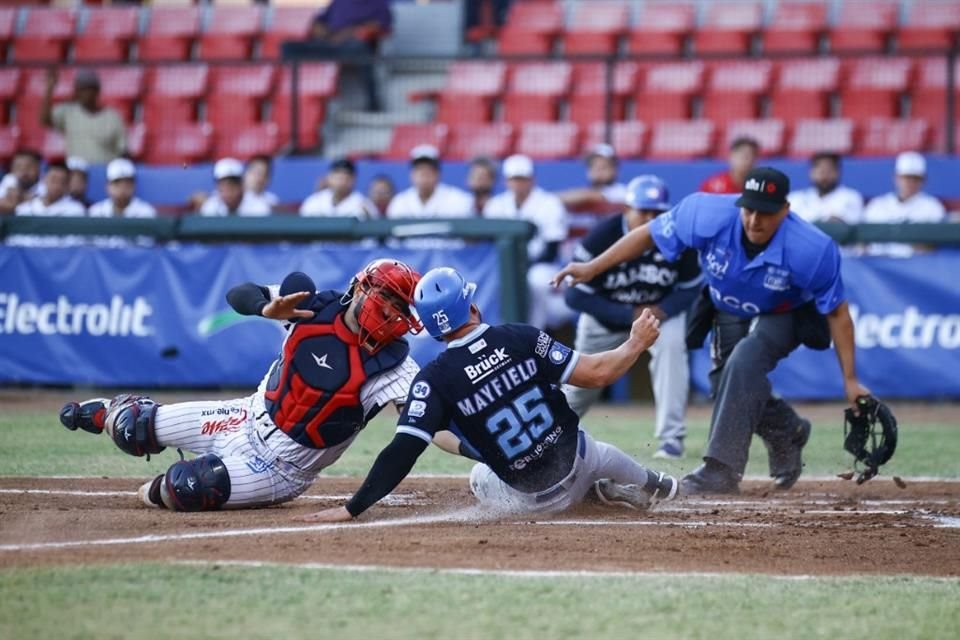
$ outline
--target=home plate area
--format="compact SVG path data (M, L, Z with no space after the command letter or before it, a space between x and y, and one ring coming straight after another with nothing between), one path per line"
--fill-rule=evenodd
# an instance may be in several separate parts
M409 478L384 502L353 523L332 525L298 523L294 517L343 502L362 481L355 478L321 478L308 494L287 505L258 510L183 514L145 508L136 500L137 478L0 478L0 566L153 561L233 562L337 565L352 568L384 567L544 573L563 571L598 573L761 573L793 576L866 574L960 576L960 483L921 479L897 483L882 476L862 485L838 479L802 480L791 492L776 492L764 481L746 481L740 496L681 499L644 512L589 503L557 516L492 515L477 508L464 478Z

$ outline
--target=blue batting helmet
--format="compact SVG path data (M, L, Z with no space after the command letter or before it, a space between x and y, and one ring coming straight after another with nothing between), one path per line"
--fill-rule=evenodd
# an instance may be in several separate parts
M659 177L652 175L642 175L631 180L627 187L625 202L629 208L640 210L647 210L666 211L671 208L667 186Z
M414 305L423 325L431 336L438 339L465 325L470 319L470 309L476 287L476 283L468 283L460 273L453 269L444 267L430 270L421 278L414 292Z

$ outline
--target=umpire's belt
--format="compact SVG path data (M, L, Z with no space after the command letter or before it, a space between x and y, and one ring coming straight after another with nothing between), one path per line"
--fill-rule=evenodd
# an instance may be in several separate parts
M578 471L581 461L585 459L585 453L586 447L585 442L584 431L578 430L578 446L577 453L571 471L565 478L555 485L544 491L533 495L536 503L541 503L548 502L561 493L568 490L573 486L577 479Z

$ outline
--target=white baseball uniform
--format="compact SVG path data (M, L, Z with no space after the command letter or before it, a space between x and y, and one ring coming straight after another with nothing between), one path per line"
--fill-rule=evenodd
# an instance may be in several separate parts
M863 222L896 224L915 223L938 223L946 220L946 212L944 206L938 199L925 193L920 192L905 200L901 200L896 193L891 192L870 200L864 213ZM875 255L886 255L894 257L908 257L914 253L912 245L901 243L874 243L867 246L867 253Z
M413 186L395 195L388 206L387 211L387 218L397 218L412 217L421 218L444 217L471 217L473 213L473 196L465 191L439 182L427 201L423 201Z
M230 215L249 216L267 216L271 214L271 207L265 200L251 192L244 192L243 197L235 212L231 212L219 195L215 193L206 200L201 207L200 214L204 216L226 216Z
M152 205L141 199L134 197L122 211L118 211L112 200L108 198L91 205L88 211L89 217L117 217L140 218L154 218L157 214L156 210Z
M15 215L20 216L75 217L85 217L86 211L82 203L67 195L48 205L44 203L43 198L39 196L18 205L15 211ZM6 244L14 246L47 247L68 246L85 243L85 239L81 236L30 235L19 234L8 236Z
M299 210L301 216L353 217L364 220L378 217L375 205L361 193L354 191L345 198L338 202L334 202L334 193L332 189L325 189L309 196L302 204Z
M843 186L838 186L831 191L821 195L815 186L789 193L787 199L790 204L790 209L809 222L824 222L833 219L838 219L851 225L860 223L863 213L864 201L860 193L853 189Z

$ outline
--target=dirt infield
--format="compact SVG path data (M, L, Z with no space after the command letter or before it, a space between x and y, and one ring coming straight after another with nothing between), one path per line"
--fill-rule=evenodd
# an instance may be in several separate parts
M0 478L0 567L155 560L246 561L404 567L641 572L748 572L794 575L896 574L960 576L960 482L910 482L902 489L888 478L878 478L862 486L840 480L803 481L790 493L774 493L766 483L747 482L742 496L713 499L686 498L644 513L591 504L555 517L493 517L475 509L464 478L411 478L404 482L387 505L378 506L355 523L344 525L306 525L292 521L292 517L340 502L358 486L358 479L322 478L306 496L287 505L262 510L180 515L139 506L135 494L139 481L127 479L14 478Z

